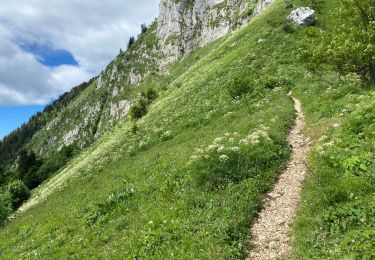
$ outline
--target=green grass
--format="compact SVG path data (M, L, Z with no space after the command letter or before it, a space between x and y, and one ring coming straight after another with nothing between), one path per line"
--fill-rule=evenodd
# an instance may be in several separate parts
M290 89L302 101L307 120L306 133L314 144L309 160L310 174L304 183L303 196L296 222L293 227L295 255L296 259L349 258L370 258L374 240L374 114L374 91L365 88L353 79L341 80L328 68L322 79L310 74L296 57L300 41L304 40L303 29L285 30L284 18L289 14L291 6L279 0L268 11L245 28L192 53L173 65L168 76L151 75L132 91L132 97L151 87L158 91L158 98L150 105L148 113L135 123L125 120L72 160L66 168L49 182L65 176L68 182L43 201L4 226L0 231L0 257L5 259L20 258L89 258L204 259L242 259L250 248L250 225L260 209L264 193L271 188L279 171L285 167L289 152L286 136L294 120L293 102L287 95ZM332 0L326 0L320 9L317 26L327 27L328 11L338 3ZM47 183L34 193L42 193L51 186ZM296 6L306 5L306 1L294 1Z
M139 91L152 87L159 92L159 98L150 106L148 114L137 122L137 130L135 134L131 131L132 123L125 121L73 160L61 174L71 177L66 185L4 227L0 232L0 256L4 258L54 257L101 258L112 257L135 258L187 258L191 259L242 258L249 247L250 235L249 226L260 208L262 195L271 187L278 172L285 166L289 152L286 136L294 118L293 101L287 96L288 86L265 87L268 79L264 76L273 70L273 77L287 79L293 76L283 72L288 71L285 58L287 51L278 41L290 38L278 26L270 25L265 21L271 17L282 20L287 11L276 6L269 13L233 36L229 36L191 54L180 61L172 68L170 75L161 77L152 76L139 87ZM228 140L222 151L210 154L210 160L201 159L191 162L197 148L209 146L217 138L228 134L236 136L235 140ZM242 75L250 75L252 80L240 98L233 98L229 93L227 81ZM233 166L238 167L238 171L222 174ZM229 155L230 161L220 161L220 155ZM265 38L268 44L258 44L258 38ZM260 140L251 139L254 133L260 133ZM249 145L238 142L248 136ZM236 152L232 151L232 146L241 148ZM44 191L42 186L36 193ZM271 55L274 59L265 59Z
M296 84L295 93L302 101L307 119L306 133L312 142L312 150L309 156L309 172L303 186L301 203L296 220L293 227L295 258L300 259L375 259L375 253L375 156L375 117L374 86L368 86L355 75L349 75L340 79L337 73L333 72L331 68L327 67L320 77L308 73L304 81ZM325 29L330 30L332 16L328 15L338 4L334 1L326 1L321 6L318 26ZM302 35L301 42L306 39Z

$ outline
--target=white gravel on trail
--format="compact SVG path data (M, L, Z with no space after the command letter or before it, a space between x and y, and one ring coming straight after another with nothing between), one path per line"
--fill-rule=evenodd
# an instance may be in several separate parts
M266 195L264 202L264 208L260 213L258 218L254 223L252 227L253 238L252 243L254 247L253 251L249 252L248 259L260 259L264 260L271 259L290 259L291 247L291 238L288 232L290 225L294 218L297 206L300 198L301 184L304 179L306 173L307 155L309 148L306 140L301 132L305 124L305 119L301 107L300 100L294 99L297 116L295 124L288 137L288 140L292 147L292 154L286 170L281 173L272 191Z

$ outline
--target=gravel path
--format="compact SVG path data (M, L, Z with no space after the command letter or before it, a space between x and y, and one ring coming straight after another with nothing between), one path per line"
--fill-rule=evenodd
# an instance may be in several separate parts
M291 239L288 233L289 227L295 215L296 208L300 197L301 184L305 176L307 159L308 145L304 137L301 132L305 124L305 120L301 108L300 100L294 99L295 107L297 114L295 125L288 136L288 140L292 147L292 154L286 170L282 172L274 188L265 198L264 207L257 220L252 227L253 241L254 249L249 254L248 259L290 259L291 245Z

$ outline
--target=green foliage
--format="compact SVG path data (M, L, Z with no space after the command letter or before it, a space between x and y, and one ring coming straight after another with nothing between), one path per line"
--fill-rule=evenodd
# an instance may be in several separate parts
M232 98L238 98L246 94L247 94L251 93L254 89L252 80L248 77L244 76L234 76L236 77L230 79L226 84L226 88L229 94Z
M334 81L326 74L321 76L326 81L318 81L312 85L308 84L300 87L305 110L310 119L308 127L310 133L315 139L309 162L310 175L304 185L303 192L303 205L299 211L296 223L294 228L296 239L295 243L297 258L318 259L328 258L339 259L372 259L374 255L372 249L375 245L374 228L374 221L375 167L374 147L375 137L375 111L374 92L366 90L357 83L353 83L350 79L346 82Z
M140 119L141 118L148 113L148 102L144 97L140 97L132 106L129 112L131 119L136 120Z
M36 187L41 183L36 174L42 164L43 163L39 160L38 160L34 152L28 152L24 150L23 150L19 153L18 160L18 167L19 175L21 179L29 189L32 189Z
M14 210L21 206L23 202L24 202L29 198L31 194L29 190L25 184L21 181L17 180L10 183L9 183L7 188L10 195L12 206L12 207Z
M54 153L49 156L43 163L39 169L35 172L35 176L36 180L39 184L46 180L52 176L59 170L65 166L74 155L78 153L78 149L75 145L71 145L69 146L64 146L61 150Z
M122 190L111 193L106 200L102 203L98 203L97 206L97 210L96 210L89 216L87 220L87 224L94 224L100 219L111 213L113 213L117 211L121 211L122 215L130 210L129 207L131 207L130 203L130 199L134 196L135 192L136 191L132 188L128 188Z
M151 88L147 88L146 90L141 92L141 96L145 98L148 104L150 104L156 99L158 95L156 91L154 90L156 89Z
M8 217L12 212L12 203L10 195L7 191L1 191L0 189L0 227L6 221Z
M136 120L140 119L141 118L145 115L147 114L149 105L158 97L157 93L153 88L149 88L146 90L141 92L141 94L137 101L133 105L130 110L129 114L130 114L131 119Z
M195 154L191 156L192 166L196 174L197 182L199 186L203 186L209 189L214 189L224 187L230 183L237 183L248 178L254 178L269 171L274 171L276 166L287 157L288 151L283 149L284 145L277 145L269 136L270 127L260 126L246 136L242 137L237 133L226 133L224 136L216 138L212 144L206 147L196 149Z
M131 36L129 39L128 44L128 48L129 48L135 43L135 39L134 36Z
M146 33L148 29L146 24L141 24L141 33Z
M366 79L370 79L375 84L375 14L373 0L346 0L341 2L341 7L334 10L335 20L332 30L326 31L318 31L314 34L320 34L320 43L313 44L311 41L305 44L301 53L301 58L309 64L311 68L322 69L322 65L327 64L332 65L341 74L356 73Z

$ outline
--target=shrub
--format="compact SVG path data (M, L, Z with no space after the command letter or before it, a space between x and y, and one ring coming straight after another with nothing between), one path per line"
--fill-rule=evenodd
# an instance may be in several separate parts
M12 212L12 206L10 194L7 192L3 192L5 193L0 192L0 226L5 221Z
M252 86L250 85L250 81L248 78L244 77L236 77L228 81L226 87L229 94L232 98L237 98L249 93L253 90Z
M141 118L148 113L148 101L144 98L142 97L138 99L138 100L131 108L129 113L131 118L134 120L137 120Z
M142 91L141 96L145 98L148 104L150 104L156 99L158 95L156 91L152 88L148 88L146 91Z
M141 24L141 33L143 33L147 32L148 29L146 24Z
M136 102L131 108L129 114L130 112L130 116L133 120L137 120L141 118L148 113L148 106L156 99L158 95L156 91L152 88L148 88L147 90L143 91L142 91L140 96Z
M129 188L111 193L107 199L102 203L98 203L97 206L97 210L96 210L89 216L87 220L87 224L93 224L97 222L100 218L105 216L106 215L119 210L124 207L130 207L129 202L130 198L135 194L135 190L132 188Z
M282 23L282 28L284 32L291 34L295 32L296 26L289 20L284 20Z
M132 35L129 39L128 44L128 48L129 48L135 43L135 39Z
M273 89L279 87L288 87L288 88L292 87L292 85L293 83L289 80L285 78L281 77L270 76L266 76L261 80L265 88L272 90Z
M22 181L18 180L11 182L8 186L8 191L10 195L12 206L12 207L14 210L20 207L24 201L25 201L30 197L31 193L29 189L27 187Z

